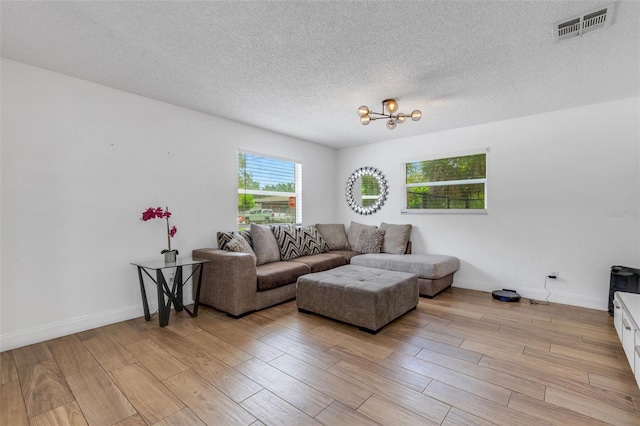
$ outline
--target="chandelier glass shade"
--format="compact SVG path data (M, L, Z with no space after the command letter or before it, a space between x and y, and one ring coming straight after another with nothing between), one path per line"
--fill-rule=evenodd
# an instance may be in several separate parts
M387 119L387 128L391 130L396 128L397 124L403 124L407 118L411 118L414 121L419 121L422 116L421 110L414 110L411 114L397 113L398 105L395 99L387 99L382 101L382 112L373 112L366 106L360 106L358 110L361 124L367 125L372 121L380 119Z

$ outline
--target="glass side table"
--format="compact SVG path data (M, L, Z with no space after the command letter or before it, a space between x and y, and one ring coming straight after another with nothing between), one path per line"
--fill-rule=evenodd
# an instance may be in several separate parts
M178 258L176 262L165 264L163 259L143 262L130 263L137 267L144 312L145 320L149 321L152 317L150 313L145 289L143 272L156 284L157 290L159 321L160 328L168 325L171 306L172 304L177 312L184 310L192 317L197 316L199 304L200 289L203 271L203 264L212 261L204 259L195 259L191 257L186 257L182 258ZM196 286L196 292L193 298L194 303L193 312L183 305L183 286L193 277L197 277ZM171 288L169 287L162 270L175 268L175 277ZM183 280L183 266L192 266L192 273ZM155 277L151 274L155 271ZM165 302L165 295L167 299Z

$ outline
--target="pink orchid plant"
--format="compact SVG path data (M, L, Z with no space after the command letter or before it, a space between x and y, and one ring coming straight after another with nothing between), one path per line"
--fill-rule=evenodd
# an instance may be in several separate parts
M142 213L141 221L146 221L157 218L162 219L162 218L166 219L168 248L161 251L161 255L167 252L176 251L174 252L179 255L178 250L171 250L171 239L177 232L177 228L174 226L170 228L169 219L172 213L168 210L168 206L164 211L161 207L153 208L151 207Z

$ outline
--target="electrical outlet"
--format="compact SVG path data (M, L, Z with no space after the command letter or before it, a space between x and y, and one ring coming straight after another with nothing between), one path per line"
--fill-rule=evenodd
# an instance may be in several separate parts
M175 277L175 272L171 272L169 275L168 279L168 283L171 284L173 284Z

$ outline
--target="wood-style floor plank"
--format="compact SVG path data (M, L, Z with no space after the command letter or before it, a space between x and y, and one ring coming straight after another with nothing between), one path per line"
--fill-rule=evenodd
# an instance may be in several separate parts
M31 426L82 426L88 424L76 401L74 401L31 418L30 423ZM7 423L0 423L1 424L9 424Z
M102 367L97 366L66 378L69 385L87 421L91 425L111 425L128 417L136 414L136 410L110 378Z
M143 365L160 380L167 378L187 369L185 365L155 342L149 339L143 339L130 344L125 347L130 354Z
M270 425L280 426L293 425L316 425L320 426L321 424L311 417L267 390L264 389L239 404L243 407L257 418L262 419Z
M18 368L18 374L27 413L30 418L60 406L68 403L74 400L74 395L72 394L68 384L54 359L48 359L36 364L31 364Z
M191 370L186 370L163 381L171 391L200 419L206 424L217 425L246 425L250 424L255 420L254 416L226 396L212 385Z
M168 327L160 328L157 319L138 318L0 353L0 425L105 424L120 426L241 424L254 426L308 424L341 425L404 424L480 425L554 424L559 425L640 424L640 392L608 313L573 306L499 302L482 292L451 287L433 299L420 299L417 309L388 324L376 336L321 316L299 313L294 300L236 319L202 305L198 317L172 312Z
M25 403L19 382L15 380L0 385L0 425L28 425L29 421L26 410Z
M329 426L341 426L345 425L354 426L374 426L379 425L379 423L364 415L342 404L338 401L335 401L326 408L326 409L316 416L316 419L323 424Z
M297 359L289 355L284 355L270 362L270 365L294 378L312 387L339 402L353 409L357 409L362 403L372 395L371 392L365 390L339 377Z
M221 391L231 399L238 403L263 389L264 388L238 371L229 366L212 355L200 352L184 358L181 361L192 370L197 372L200 376Z
M184 408L184 404L169 391L164 384L159 381L155 376L139 364L130 364L130 365L114 370L109 373L115 383L147 424L152 424L158 422L164 418L178 412Z
M65 337L53 340L47 342L47 346L58 364L64 376L69 376L94 367L99 364L78 338L74 336Z
M98 362L107 372L136 362L136 360L127 350L108 334L105 332L95 335L95 336L83 341L84 345Z
M333 399L322 393L310 386L255 358L236 367L236 369L280 398L312 417L314 417L332 403Z
M13 381L18 380L17 369L14 360L13 355L11 351L0 352L0 384L4 384Z

